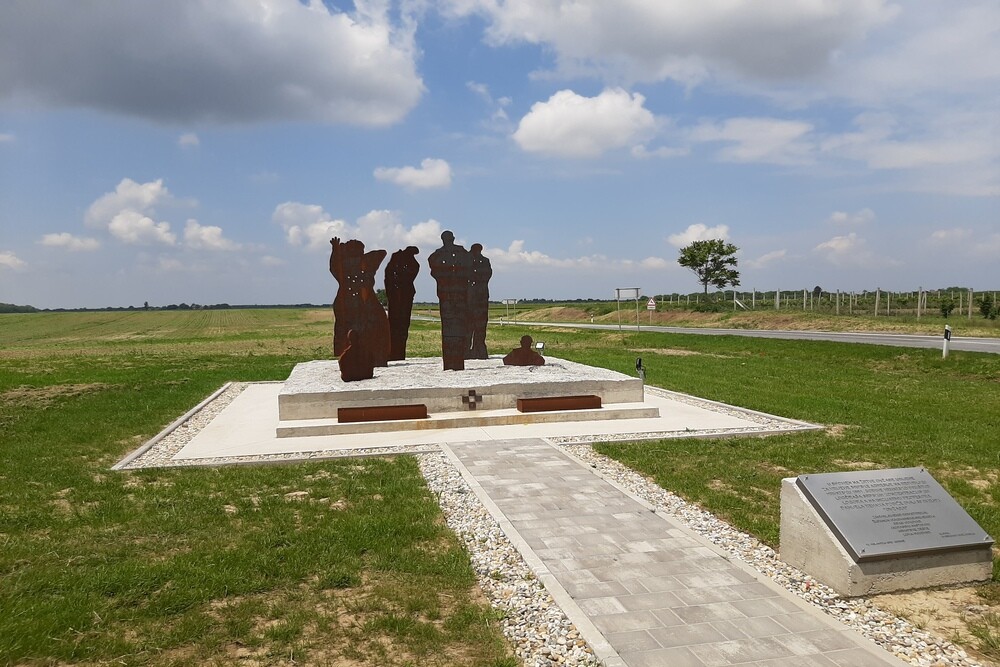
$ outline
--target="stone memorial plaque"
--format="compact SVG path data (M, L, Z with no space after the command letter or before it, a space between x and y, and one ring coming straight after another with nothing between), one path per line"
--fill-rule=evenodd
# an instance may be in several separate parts
M941 486L925 469L920 468L895 469L802 475L796 479L796 483L851 556L858 562L884 559L907 555L968 549L992 544L993 540Z

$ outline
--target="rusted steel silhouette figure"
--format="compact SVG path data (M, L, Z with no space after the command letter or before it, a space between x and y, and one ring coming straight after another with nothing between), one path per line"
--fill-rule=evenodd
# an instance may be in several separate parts
M520 347L513 350L504 357L503 361L504 365L517 366L538 366L546 364L544 358L532 348L533 340L531 336L525 335L520 340Z
M348 343L347 335L352 329L357 337L356 346L360 348L357 352L364 355L370 361L372 366L387 366L389 353L389 325L385 311L379 302L374 288L376 272L387 254L385 250L376 250L365 253L363 242L356 240L341 243L338 237L331 238L330 272L340 284L333 306L335 319L334 330L334 355L340 357Z
M404 360L406 356L406 348L415 292L414 282L420 268L415 256L420 252L416 246L410 246L394 253L386 266L384 276L385 288L388 300L388 314L390 338L390 347L389 360Z
M347 344L339 359L339 365L342 381L347 382L357 381L374 377L374 367L371 363L370 355L366 353L363 347L359 342L359 335L352 329L347 332Z
M488 354L486 343L486 335L489 312L489 294L488 283L492 275L491 263L482 253L483 245L476 243L470 247L470 274L468 286L469 330L469 343L466 349L466 359L488 359Z
M442 331L442 353L444 370L464 370L465 350L469 343L468 331L469 327L468 288L471 265L469 253L463 246L455 244L453 232L445 231L441 236L444 245L432 253L428 259L432 277L436 280Z

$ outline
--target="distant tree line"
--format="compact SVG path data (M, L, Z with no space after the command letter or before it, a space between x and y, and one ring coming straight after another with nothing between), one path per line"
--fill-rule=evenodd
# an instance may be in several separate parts
M210 304L184 303L161 306L150 306L147 301L143 306L139 306L92 308L63 308L41 309L28 305L20 305L0 303L0 314L7 313L69 312L118 312L141 311L206 310L241 309L289 309L312 308L326 308L329 304L312 304L308 303L294 304L230 304L226 303Z

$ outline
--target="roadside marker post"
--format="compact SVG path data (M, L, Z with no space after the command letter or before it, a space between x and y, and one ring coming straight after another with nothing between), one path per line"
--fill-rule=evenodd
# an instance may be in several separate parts
M949 349L949 343L951 339L951 329L950 325L945 325L943 341L942 358L945 359L948 357Z

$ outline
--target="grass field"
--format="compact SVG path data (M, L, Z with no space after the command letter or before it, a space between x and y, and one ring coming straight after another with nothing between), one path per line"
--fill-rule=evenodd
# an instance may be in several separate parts
M329 357L331 324L329 310L231 310L110 313L48 313L0 316L0 615L0 664L229 664L243 660L266 664L514 664L489 608L481 601L463 549L447 529L411 458L248 468L108 472L114 462L228 380L283 380L297 361ZM957 352L943 362L939 352L829 343L532 328L530 335L546 342L546 353L630 373L641 354L653 385L829 426L825 432L778 437L604 445L598 448L773 545L777 540L779 479L805 472L888 466L926 466L991 535L1000 536L1000 356ZM434 324L415 324L410 338L412 354L439 354L439 334ZM488 341L492 354L511 350L524 328L492 327ZM976 628L986 651L1000 647L1000 624L986 617ZM982 587L983 603L1000 612L1000 586Z
M225 664L516 665L499 631L495 616L480 595L463 547L447 527L412 458L319 463L277 467L110 472L108 467L227 380L283 379L298 360L329 356L329 311L259 311L84 313L0 316L0 656L0 664ZM415 340L433 338L429 332L415 332Z

